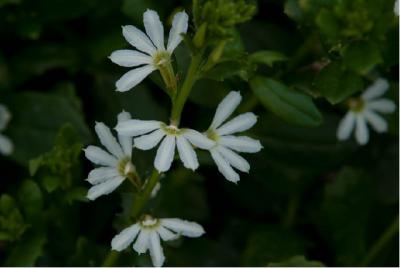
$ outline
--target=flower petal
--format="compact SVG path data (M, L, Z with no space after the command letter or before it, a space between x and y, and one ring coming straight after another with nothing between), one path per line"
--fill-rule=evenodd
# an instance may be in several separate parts
M349 111L342 120L341 120L337 129L337 139L341 141L346 140L350 137L351 133L353 130L355 125L356 117L354 113L350 111Z
M116 90L120 92L124 92L129 90L136 86L138 84L152 72L156 69L154 66L150 65L146 65L141 67L140 67L129 71L122 76L116 83Z
M145 229L141 229L141 230L137 239L134 245L133 244L133 249L139 254L145 253L147 250L149 246L150 231L149 231Z
M366 109L364 112L365 119L366 119L374 129L376 131L379 133L382 133L387 131L388 127L388 125L384 118L383 118L371 110Z
M123 35L128 42L139 50L148 54L151 55L156 51L156 49L148 37L142 31L135 27L131 25L126 25L128 26L122 26L123 34Z
M14 147L13 144L9 138L5 136L0 134L0 153L4 155L10 155L13 151Z
M219 142L219 144L228 147L233 150L240 152L250 153L254 153L258 152L263 148L260 142L259 141L246 136L235 136L227 135L229 136L224 136L220 137Z
M93 169L88 175L87 181L93 185L95 185L103 182L114 177L119 176L119 174L116 168L114 167L102 167L94 169Z
M134 143L136 148L138 148L142 150L149 150L155 147L161 140L166 134L165 134L164 130L160 129L158 129L153 132L149 134L144 135L134 139Z
M241 171L244 172L248 173L250 169L250 165L247 161L247 160L242 157L238 154L231 150L223 146L218 146L216 149L220 152L225 159L226 160L227 160L229 164Z
M396 110L396 106L394 102L392 100L386 99L378 99L366 103L367 107L367 108L383 113L392 113Z
M361 96L362 99L367 100L371 100L376 98L384 94L389 88L389 84L386 79L378 78L373 84L369 86L366 90Z
M244 131L250 129L257 121L257 116L250 112L249 113L245 113L238 116L234 118L217 129L216 132L220 135L226 135Z
M89 146L85 149L84 150L86 158L95 164L114 167L117 165L118 161L115 157L111 155L102 149L96 146Z
M221 102L218 106L211 125L209 129L214 129L218 127L230 116L240 103L242 99L242 98L239 92L231 91Z
M159 17L159 15L155 11L149 9L144 13L143 17L143 20L146 32L155 46L156 46L158 51L159 50L163 51L165 50L164 43L164 29Z
M122 135L118 133L118 139L120 144L125 155L130 156L131 156L132 152L132 137L128 136ZM124 111L119 114L118 115L118 122L123 122L127 121L131 119L131 116L129 112L126 112Z
M116 127L117 128L115 128L120 135L129 136L137 136L145 134L154 130L160 128L160 123L159 121L151 120L142 120L132 119L127 121L119 122Z
M167 50L171 53L172 53L182 40L182 38L181 34L186 34L188 27L188 16L185 11L181 11L176 13L173 19L172 26L172 28L170 29L168 41Z
M367 126L366 121L363 115L362 114L358 114L356 118L356 127L355 136L357 141L360 145L364 145L368 142L369 138L369 132Z
M167 218L163 219L160 219L161 223L161 225L179 234L189 237L198 237L204 234L205 232L202 226L194 222L192 222L184 220L177 218Z
M152 232L150 233L149 244L150 254L152 261L153 265L156 267L161 267L163 264L165 260L165 258L162 247L161 246L159 235L157 232Z
M234 171L230 165L217 150L213 149L211 150L210 151L211 155L215 162L218 168L219 172L223 174L224 177L228 180L232 182L237 183L240 179L239 175Z
M91 187L88 192L87 197L90 200L94 200L100 196L102 195L106 195L114 191L124 180L124 178L120 176L119 176L112 178L105 181L101 183Z
M146 54L142 53L138 51L130 50L119 50L112 52L112 53L109 58L113 62L121 66L126 67L133 67L145 64L150 65L148 64L152 64L153 60L152 57Z
M192 170L196 170L198 168L199 164L197 158L196 152L184 136L178 136L177 139L177 146L179 155L185 167Z
M111 243L112 249L117 251L121 251L128 247L133 241L136 237L140 229L139 224L135 224L123 230L117 235L112 239Z
M160 172L164 172L170 169L171 165L172 162L174 158L175 148L175 136L167 135L162 142L160 146L157 151L156 157L154 163L155 168Z
M118 143L116 139L112 134L110 130L105 124L101 122L97 122L95 126L95 130L99 138L102 145L111 153L116 157L119 158L123 157L124 154L121 147Z
M176 239L178 236L178 235L172 232L161 225L160 225L157 230L160 236L163 241L168 241Z
M191 143L195 146L199 148L208 150L212 148L215 144L215 142L208 138L206 136L195 130L189 129L184 129L183 132L183 136Z

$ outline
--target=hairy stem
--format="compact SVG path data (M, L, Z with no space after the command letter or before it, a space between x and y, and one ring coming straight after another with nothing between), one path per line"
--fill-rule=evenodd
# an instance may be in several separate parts
M378 239L371 247L362 261L361 260L360 266L368 266L370 263L376 256L385 246L393 237L393 236L397 234L399 230L399 217L397 216L390 226L388 226L381 236Z
M195 54L192 58L186 77L184 82L180 90L179 91L177 96L173 103L173 106L171 114L171 124L178 125L179 125L180 120L182 111L185 103L197 78L197 74L198 68L201 62L202 57L202 53Z

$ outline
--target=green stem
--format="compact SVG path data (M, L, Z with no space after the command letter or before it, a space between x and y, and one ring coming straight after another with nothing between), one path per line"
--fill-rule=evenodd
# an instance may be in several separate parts
M131 217L135 219L137 219L137 218L145 205L150 198L151 194L152 191L157 183L158 183L160 175L156 169L153 169L153 171L150 177L147 181L144 188L134 201L133 205L131 209Z
M181 114L185 103L197 78L197 73L202 57L202 53L195 54L192 58L186 77L184 82L181 88L178 93L177 97L174 101L172 110L171 115L171 124L178 125L179 125Z
M361 260L360 266L368 266L370 263L376 256L385 246L392 238L394 235L398 233L399 229L399 217L397 216L390 226L388 226L381 236L378 239L372 246L367 253L367 254L362 261Z
M134 200L134 202L131 211L131 216L135 221L139 216L150 197L153 189L158 182L160 177L160 173L155 169L154 168L150 177L147 181L143 189L139 195ZM109 267L113 266L118 259L120 254L119 252L115 251L110 251L103 262L102 267Z
M115 251L110 251L106 258L105 259L102 265L102 267L112 267L117 260L119 256L119 252Z
M283 221L282 223L285 228L288 228L293 226L296 216L299 203L299 199L298 195L294 195L289 199L288 203L286 213L283 219Z

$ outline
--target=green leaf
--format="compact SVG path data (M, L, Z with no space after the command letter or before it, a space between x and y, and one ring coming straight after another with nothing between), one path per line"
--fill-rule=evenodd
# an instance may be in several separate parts
M294 255L303 255L308 245L308 242L304 240L304 238L295 233L288 230L273 226L266 225L262 230L254 231L250 236L244 253L243 264L245 266L264 266L269 263L282 261Z
M15 145L15 150L12 156L19 163L27 165L29 160L51 149L55 137L60 128L66 123L70 123L76 130L79 133L80 139L86 143L91 139L91 135L84 121L83 117L79 108L74 101L64 95L47 93L26 92L18 94L14 97L9 107L10 107L13 117L12 124L9 125L8 132ZM34 173L37 164L40 161L31 164L30 171Z
M10 196L4 193L0 198L0 241L13 241L18 240L28 227L25 223L22 215L16 204L15 200Z
M46 241L44 234L39 232L37 233L29 232L24 235L19 242L11 251L6 261L5 266L20 266L31 267L35 266L36 260L41 256L43 251L43 247Z
M339 34L340 26L339 28L339 23L336 18L333 12L329 10L325 9L322 9L318 14L315 20L316 20L316 24L319 28L322 33L326 35L330 38L336 38Z
M320 208L313 216L313 222L317 225L317 229L326 242L333 251L336 258L336 265L348 265L353 266L357 265L366 254L369 228L373 227L372 220L376 216L374 212L376 208L376 198L374 190L377 186L372 179L364 170L355 168L345 167L325 186L324 198L320 203Z
M298 255L290 258L281 262L272 262L268 264L268 267L323 267L326 266L322 263L318 261L313 261L307 260L304 256Z
M316 90L321 96L326 98L330 103L335 104L342 102L355 93L361 91L363 88L363 83L361 78L355 74L343 68L339 62L331 62L328 66L324 67L316 77L315 80L315 84Z
M345 48L343 55L344 64L350 69L358 73L362 74L366 74L372 70L376 65L382 62L382 58L380 52L379 47L371 42L362 41L351 44Z
M250 61L257 64L264 64L270 67L272 67L274 63L288 60L288 57L282 53L277 51L273 51L265 50L263 51L258 51L250 55L249 58Z
M52 150L36 158L29 161L29 165L31 174L34 175L38 174L37 177L40 178L41 183L48 192L51 192L60 187L65 189L72 185L73 173L73 169L77 166L82 147L79 136L70 124L67 124L62 127L56 136Z
M43 200L42 193L38 185L32 180L24 180L21 185L18 192L18 199L21 204L25 214L28 219L36 219L41 216L43 205Z
M251 88L256 96L264 106L270 110L276 115L280 117L286 121L297 125L310 127L319 126L322 122L322 116L310 97L300 92L288 88L280 82L264 77L259 76L254 78L250 82Z

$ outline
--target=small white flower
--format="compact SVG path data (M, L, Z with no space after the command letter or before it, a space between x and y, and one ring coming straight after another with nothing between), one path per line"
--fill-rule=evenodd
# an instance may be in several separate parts
M169 35L168 43L166 49L164 43L164 28L157 13L152 10L147 10L142 17L147 35L137 28L131 25L121 27L125 39L138 50L118 50L112 53L110 57L111 61L123 67L136 67L122 76L116 83L117 90L122 92L130 90L142 81L146 77L156 69L160 70L163 75L167 75L164 69L172 68L170 64L171 56L174 50L182 40L181 34L187 32L188 24L188 16L184 11L176 13L173 19L172 26Z
M210 150L211 155L215 162L219 170L229 181L236 182L240 180L239 174L231 167L233 167L243 172L249 172L250 166L246 160L234 151L248 153L255 153L260 151L263 147L259 141L246 136L233 136L232 134L250 129L257 121L257 116L250 112L239 115L224 124L223 123L234 111L240 103L242 98L239 92L232 91L224 98L217 108L214 118L207 132L206 131L208 137L216 142L216 145L212 148Z
M13 151L13 144L9 138L1 134L0 135L0 153L4 155L10 155ZM0 104L0 133L5 130L6 127L11 118L11 115L9 111L5 105Z
M87 196L88 199L93 200L102 195L108 194L115 190L127 177L136 174L135 168L131 161L132 143L132 138L124 136L118 135L118 142L109 129L104 123L96 122L95 130L102 144L111 154L96 146L88 146L85 150L84 148L86 158L95 164L102 166L91 171L88 176L87 181L93 185L89 190ZM131 117L129 113L125 112L121 112L118 116L118 122L123 122L129 120Z
M155 147L163 139L158 149L154 163L155 168L160 172L164 172L169 170L173 161L175 153L175 147L177 147L180 158L186 168L196 170L199 165L196 153L193 146L207 150L214 146L215 143L199 132L191 129L180 129L173 125L168 126L159 121L154 121L136 120L134 119L118 123L116 129L120 135L124 135L133 137L140 136L134 139L134 144L136 148L143 150L149 150Z
M175 218L155 219L148 215L146 215L141 221L123 230L117 235L113 239L111 243L112 249L117 251L121 251L128 247L136 239L133 248L138 254L146 253L149 249L153 265L159 267L163 265L165 258L161 244L160 238L164 241L168 241L176 239L181 235L189 237L199 237L205 233L204 229L199 224Z
M371 125L374 130L380 133L387 131L388 127L387 122L376 112L383 113L392 113L395 111L396 107L395 103L389 99L379 98L381 96L388 90L389 86L388 82L383 79L378 79L370 86L366 90L358 99L349 99L349 105L350 109L339 124L337 131L337 136L338 140L348 140L355 127L355 138L360 145L365 145L369 139L369 133L367 125L367 121Z

